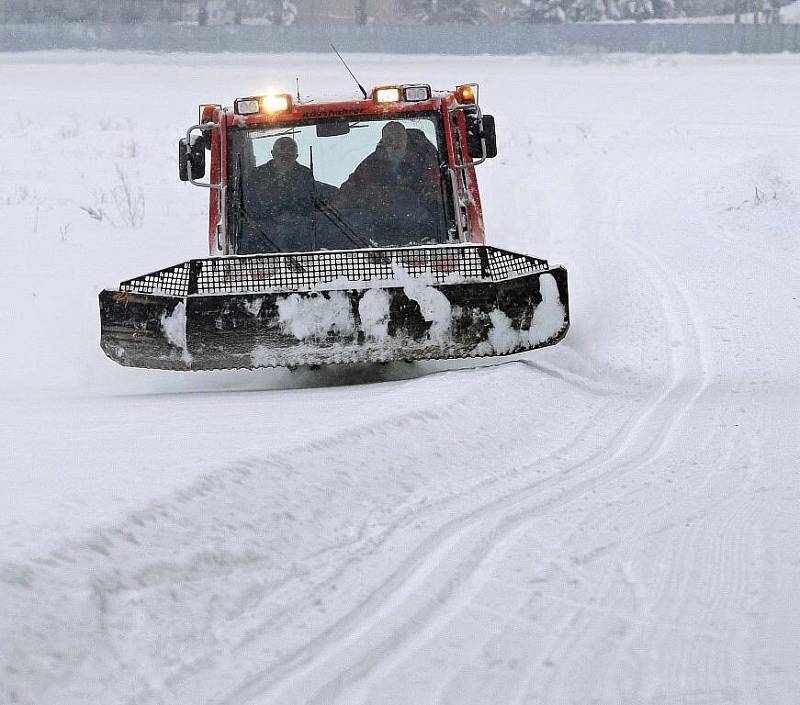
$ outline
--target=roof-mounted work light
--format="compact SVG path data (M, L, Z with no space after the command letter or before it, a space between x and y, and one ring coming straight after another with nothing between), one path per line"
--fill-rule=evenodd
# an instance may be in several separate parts
M422 84L422 85L405 86L404 91L404 99L408 102L418 102L430 99L431 95L431 89L429 85Z
M262 113L271 114L289 111L291 108L291 96L287 94L271 94L269 95L251 97L239 99L234 102L234 112L238 115L250 115Z
M284 112L290 110L291 106L291 97L287 94L278 94L276 95L266 95L261 98L261 107L262 111L267 113Z
M385 103L400 102L401 96L400 88L396 87L390 87L379 87L374 90L374 100L379 103Z

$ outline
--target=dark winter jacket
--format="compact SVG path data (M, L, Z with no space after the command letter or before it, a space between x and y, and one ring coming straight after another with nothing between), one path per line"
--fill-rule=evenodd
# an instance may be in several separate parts
M436 203L440 193L440 178L437 151L419 130L408 130L409 137L405 154L399 162L390 159L384 147L379 143L374 152L365 158L340 188L337 202L340 208L356 208L403 209L417 202L430 209Z
M284 214L295 215L310 215L312 208L312 198L314 190L314 180L310 169L296 162L286 174L279 174L271 160L253 170L248 180L246 191L246 202L248 211L254 216L273 218Z

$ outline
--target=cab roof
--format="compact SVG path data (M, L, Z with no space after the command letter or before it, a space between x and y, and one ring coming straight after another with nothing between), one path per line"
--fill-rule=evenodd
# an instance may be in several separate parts
M439 111L453 104L474 103L478 87L474 84L465 84L452 91L432 91L428 84L395 84L375 86L367 97L348 97L310 98L294 97L287 93L252 96L235 100L233 105L223 110L227 126L257 126L321 120L379 118L385 115L397 115ZM201 106L201 122L216 121L221 105Z

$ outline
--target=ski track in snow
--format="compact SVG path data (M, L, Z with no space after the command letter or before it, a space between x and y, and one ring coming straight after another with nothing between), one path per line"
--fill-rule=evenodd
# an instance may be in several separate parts
M236 56L218 59L241 72L233 87L202 59L126 57L111 80L100 57L40 55L11 87L10 97L39 88L69 109L137 103L116 85L175 87L172 100L141 127L99 114L94 125L31 127L20 112L8 151L27 144L35 158L12 164L0 200L14 224L35 231L17 254L56 282L12 276L0 293L25 292L18 305L60 342L6 314L5 328L30 342L26 355L14 353L0 389L37 429L6 416L13 463L3 471L34 515L20 517L9 504L8 553L0 562L0 704L386 705L794 705L800 701L800 614L794 593L800 574L797 461L798 368L797 235L800 224L800 147L788 124L773 122L774 111L798 114L798 94L758 83L765 65L785 88L800 69L796 58L561 58L391 59L397 74L449 86L457 76L482 81L484 108L498 116L501 155L479 173L493 243L565 263L570 272L572 331L556 348L494 361L391 368L351 386L332 387L338 378L361 381L355 372L174 377L105 367L86 317L95 315L92 286L109 272L129 277L187 257L187 243L203 244L203 199L163 184L175 164L159 155L188 122L159 123L199 90L248 93L264 72L299 71L307 91L329 84L340 70L318 57L268 57L246 70ZM122 163L160 188L147 191L149 226L136 232L104 223L67 227L59 220L103 185L99 172L62 185L50 170L36 172L35 147L50 129L64 154L99 164L143 149L149 158ZM77 415L49 436L40 429L50 418L36 403ZM365 81L386 81L386 58L360 58ZM42 477L40 497L14 474L15 462ZM50 384L62 390L54 400L25 393ZM172 245L152 232L187 225ZM518 86L537 99L516 100ZM35 188L36 210L22 189ZM69 451L89 468L78 473ZM139 434L124 445L114 434Z

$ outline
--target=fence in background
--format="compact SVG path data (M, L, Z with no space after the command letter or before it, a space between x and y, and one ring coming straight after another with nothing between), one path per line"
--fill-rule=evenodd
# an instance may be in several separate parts
M447 25L421 26L382 26L313 28L309 27L164 25L157 24L120 25L75 23L54 25L0 25L0 52L59 49L95 49L170 52L329 52L332 41L340 51L404 54L564 54L613 52L708 54L800 52L800 24L680 24L660 23L481 26Z

